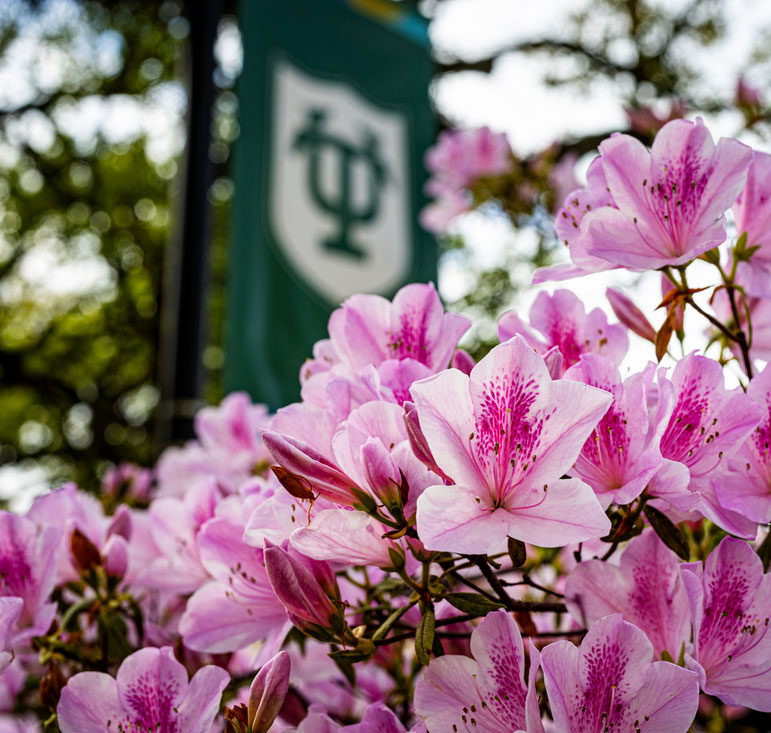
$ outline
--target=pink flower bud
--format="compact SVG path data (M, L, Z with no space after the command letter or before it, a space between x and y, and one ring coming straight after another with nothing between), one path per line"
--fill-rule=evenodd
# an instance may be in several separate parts
M252 733L267 733L281 708L289 687L289 678L291 667L290 657L286 651L280 651L263 666L255 678L250 688L248 703L248 726Z
M127 540L120 534L112 534L106 541L102 549L102 563L108 575L119 578L124 577L128 564Z
M287 552L291 558L305 566L309 570L328 598L335 600L340 600L340 591L337 582L336 576L332 568L328 562L314 559L304 554L291 545L287 548Z
M463 349L457 349L454 354L451 364L452 367L457 369L468 376L475 365L474 359Z
M420 427L418 413L415 404L411 402L404 402L404 421L410 445L415 456L429 469L447 481L452 482L449 478L437 465L428 445L427 441Z
M392 458L389 452L378 438L368 438L360 450L362 468L368 484L373 493L388 508L401 505L401 500L399 487L403 481L398 467Z
M543 356L545 364L552 379L559 379L562 377L564 370L564 357L558 345L555 345L546 352Z
M655 343L656 331L642 312L633 302L629 297L622 292L614 288L608 288L606 291L606 296L616 316L620 322L640 337Z
M340 615L306 562L298 558L299 553L290 553L265 539L264 559L268 578L277 598L285 607L293 624L303 631L312 632L322 629L329 629L332 625L332 619ZM329 577L322 577L325 584L329 583Z
M109 537L115 534L119 535L129 541L131 537L132 525L132 518L130 509L124 503L117 508L107 529L107 536Z

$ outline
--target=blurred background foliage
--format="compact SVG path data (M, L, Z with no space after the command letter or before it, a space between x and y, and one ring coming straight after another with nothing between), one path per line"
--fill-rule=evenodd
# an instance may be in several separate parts
M100 2L7 0L0 5L0 464L0 502L26 485L73 480L94 489L107 466L128 460L148 466L157 456L158 355L165 250L174 237L185 129L188 20L196 5L179 2ZM497 65L519 54L549 59L544 84L570 87L576 95L591 94L597 79L614 84L628 111L627 131L648 142L663 121L686 110L715 114L732 107L740 111L743 126L767 137L769 112L757 98L720 98L713 93L703 71L690 62L689 48L709 46L724 34L730 0L697 0L675 4L650 0L593 0L559 16L550 35L523 39L469 59L437 46L435 98L454 76L493 74ZM497 262L485 264L457 231L442 238L443 267L464 271L464 288L454 290L449 305L480 320L467 346L480 356L494 340L494 317L513 302L534 267L549 263L558 248L549 221L563 194L561 179L617 125L559 140L543 151L518 159L510 176L480 183L472 192L482 215L504 218L513 231L532 231L531 247L508 246ZM202 357L209 375L205 399L216 402L221 396L220 372L228 205L234 190L228 174L229 147L238 134L237 99L233 90L240 67L240 47L234 3L226 3L216 46L216 97L209 155L217 170L209 197L213 209L207 302L210 339ZM767 30L757 28L754 72L767 69ZM429 17L454 0L423 0L414 4ZM438 105L439 127L451 127L464 121ZM512 107L512 118L524 112Z

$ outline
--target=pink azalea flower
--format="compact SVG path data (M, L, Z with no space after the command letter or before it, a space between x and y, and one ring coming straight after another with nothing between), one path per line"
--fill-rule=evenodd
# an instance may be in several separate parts
M568 577L565 586L565 601L572 616L587 629L602 617L620 612L626 620L644 631L651 643L657 658L666 650L674 660L679 657L683 643L690 640L690 627L688 598L680 574L680 563L676 555L664 545L652 530L648 529L642 535L631 540L623 551L618 566L596 559L579 563Z
M388 567L393 565L388 549L396 547L396 543L382 537L389 529L363 512L344 509L328 509L317 514L308 526L298 528L291 535L291 545L306 556L319 560L365 566Z
M428 231L437 234L441 234L447 231L451 222L459 216L471 210L473 202L469 193L462 191L449 190L443 191L435 190L436 199L423 208L420 212L419 219L421 226Z
M746 247L759 247L752 255L749 262L740 261L737 267L737 277L748 295L771 299L771 155L754 150L746 184L733 207L737 234L747 233Z
M75 484L70 483L35 499L26 516L39 525L58 528L59 546L54 555L57 585L72 580L77 580L79 575L72 557L70 545L70 538L73 531L78 528L98 549L102 547L106 539L111 519L105 515L101 504L94 496L78 489Z
M211 665L201 668L190 681L184 666L175 659L171 647L141 649L123 660L115 678L101 672L82 672L72 677L63 689L57 709L58 723L62 733L102 733L107 730L121 731L150 730L160 733L209 733L220 704L221 694L230 680L226 670Z
M500 342L505 342L519 333L537 353L543 355L556 346L563 355L563 371L574 365L584 353L596 353L606 355L617 364L621 362L628 348L628 339L625 327L619 324L609 325L605 313L599 308L593 310L587 315L580 299L569 290L556 290L552 295L542 292L538 294L530 310L530 327L526 325L513 310L503 314L498 321L498 334ZM541 334L536 334L533 329Z
M106 494L114 496L123 496L139 501L147 501L153 481L153 474L151 470L128 462L123 462L117 466L111 467L105 473L101 483L102 491Z
M623 620L621 614L612 614L597 621L591 628L579 647L568 641L559 641L545 647L540 655L547 692L556 729L562 733L601 733L612 730L639 730L645 733L686 733L694 720L698 703L698 681L694 673L668 662L653 662L653 647L644 633L634 625Z
M415 503L422 490L438 480L415 455L411 449L401 407L391 402L374 401L366 403L351 412L348 418L338 428L328 412L303 403L280 409L271 425L271 430L264 433L264 441L279 464L303 480L306 489L339 505L350 506L358 501L351 488L370 494L390 508L395 506L409 517L415 514Z
M760 423L744 442L738 451L715 477L713 483L719 503L728 510L738 513L750 520L762 524L771 523L771 457L769 449L771 442L771 364L751 380L747 388L747 395L764 410Z
M56 604L49 601L55 585L55 555L61 532L58 528L39 525L27 518L6 512L0 512L0 599L4 599L5 612L16 617L12 626L5 621L5 643L0 649L4 651L33 637L47 632L56 614ZM18 609L19 598L23 608ZM7 664L11 659L5 658Z
M701 562L683 564L681 572L690 601L694 632L693 654L685 658L688 666L697 672L702 689L730 705L745 705L760 711L771 712L771 631L768 623L771 610L771 574L764 574L762 561L746 542L726 536L702 566Z
M696 510L726 530L743 536L754 537L757 525L720 503L712 484L713 472L732 457L762 418L762 409L739 389L732 392L725 389L722 368L716 361L693 353L680 360L673 371L670 381L660 369L658 378L659 392L657 422L667 422L659 443L664 462L649 486L650 493L663 499L680 512Z
M429 470L413 453L404 420L402 408L396 404L384 402L370 402L353 411L347 420L342 424L333 437L332 446L336 461L346 474L355 480L357 486L366 491L388 507L402 507L406 518L414 517L417 499L426 487L437 483L438 476Z
M474 659L458 655L447 655L432 660L423 677L415 688L415 708L430 731L451 731L483 733L499 733L503 731L526 731L530 733L543 733L534 683L536 664L531 664L529 680L525 682L525 663L523 643L519 630L509 615L502 610L489 613L471 635L471 650Z
M359 723L341 727L339 733L406 733L406 729L394 712L387 708L383 702L373 703L367 707ZM413 727L412 731L418 733L417 729Z
M603 390L613 395L613 403L585 443L574 467L569 473L586 481L595 492L604 509L612 503L628 504L642 492L661 464L662 460L655 434L650 434L647 410L647 394L654 376L655 367L652 363L644 372L630 376L623 383L615 364L606 357L588 354L566 372L565 377Z
M581 225L580 243L589 255L623 267L646 269L654 269L667 265L682 265L725 241L724 213L735 201L745 183L752 153L751 149L735 140L723 138L715 145L701 119L694 122L676 119L665 125L657 135L649 152L636 138L626 135L614 135L600 144L605 178L616 208L605 206L585 214Z
M606 534L611 526L589 485L577 479L560 479L573 464L587 438L608 407L613 397L602 391L570 380L552 380L543 359L533 352L522 337L517 337L496 347L474 367L470 376L450 369L413 385L412 390L421 428L436 463L456 484L449 486L437 485L427 488L418 499L417 532L427 549L471 553L494 553L505 547L507 535L541 546L558 546Z
M598 155L592 162L587 172L587 186L571 191L565 198L563 205L558 211L554 221L556 235L568 249L572 260L572 264L559 264L537 269L533 277L533 283L564 280L600 271L614 269L618 266L588 254L580 236L582 221L587 214L602 207L617 208L609 190L603 167L602 155Z
M196 651L215 653L233 652L261 641L261 646L255 644L256 665L266 661L277 652L290 626L283 606L276 597L268 579L262 550L247 545L242 539L244 526L231 518L215 517L204 524L197 536L201 564L213 579L200 587L189 599L180 623L180 631L186 646Z
M377 366L389 359L412 359L423 364L433 372L447 367L459 339L471 325L468 319L455 313L445 313L433 284L414 283L399 290L391 302L381 296L360 294L350 297L331 316L329 322L330 341L339 360L350 369L357 370L369 365Z
M211 578L201 561L197 540L198 535L203 525L214 516L215 509L221 496L212 480L192 485L182 497L164 496L154 499L148 511L149 531L157 553L138 574L136 586L165 591L181 595L193 593Z
M474 199L467 189L479 178L502 175L511 170L511 151L505 134L491 132L487 126L473 130L442 132L435 146L427 151L425 158L426 167L432 175L425 187L426 193L435 199L420 212L420 224L428 230L437 233L445 232L453 219L471 209Z
M181 496L193 483L214 478L223 494L234 493L242 482L248 479L258 467L263 466L268 460L268 454L261 441L260 430L268 426L269 416L267 408L260 404L252 404L247 394L238 392L227 396L218 407L205 407L196 414L195 427L198 440L190 442L182 448L173 447L165 450L158 463L157 469L159 494Z
M11 642L15 626L24 609L24 598L13 596L4 596L0 598L0 673L11 663L13 656L11 649Z

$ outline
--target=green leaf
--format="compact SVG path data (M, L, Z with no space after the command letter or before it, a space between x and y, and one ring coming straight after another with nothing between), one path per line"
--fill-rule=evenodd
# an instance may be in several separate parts
M503 604L499 602L493 601L474 593L466 592L453 592L442 597L449 603L457 609L466 613L480 616L484 616L493 611L503 608Z
M690 549L687 541L680 530L672 522L666 515L651 505L646 505L643 511L655 532L664 543L668 547L672 550L682 559L686 561L690 561Z
M388 547L388 552L390 559L393 565L394 569L398 570L405 566L405 558L402 552L392 547Z
M352 687L356 688L356 675L355 668L351 660L338 656L334 656L336 652L329 653L335 663Z
M340 662L351 664L367 660L372 656L367 650L357 649L342 649L333 651L328 654L339 665Z
M408 605L400 608L391 613L381 626L376 630L372 637L373 641L384 639L393 626L412 606Z
M354 487L350 487L350 490L358 501L354 504L354 508L365 512L370 515L377 514L377 504L374 498L368 493Z
M510 537L508 539L508 553L512 563L512 567L518 568L525 564L526 558L526 548L524 542Z
M424 611L420 621L416 630L415 645L415 650L417 658L421 665L426 666L429 664L435 635L435 617L433 608L427 607Z

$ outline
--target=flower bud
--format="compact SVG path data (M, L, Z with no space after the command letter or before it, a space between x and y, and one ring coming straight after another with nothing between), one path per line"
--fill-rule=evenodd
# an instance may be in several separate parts
M467 375L469 375L475 364L474 360L464 349L457 349L452 357L451 367L457 369Z
M335 574L328 562L314 559L304 554L294 547L290 545L287 549L289 556L303 565L309 570L328 598L335 600L340 600L340 592Z
M75 527L70 536L70 546L73 562L76 568L79 572L84 573L101 564L101 557L98 549L84 533Z
M656 335L656 331L642 312L626 294L614 288L608 288L606 291L606 296L614 313L621 323L642 338L654 342Z
M290 657L286 651L281 651L263 666L255 678L250 688L248 703L248 726L252 733L267 733L281 708L289 687L289 678L291 667Z
M41 678L39 686L39 692L41 701L45 707L55 710L59 701L61 690L68 683L57 664L51 664Z
M102 549L102 563L108 575L118 578L124 578L128 565L128 549L127 542L124 536L120 534L114 534L108 538Z
M404 402L404 421L410 445L416 457L429 469L447 481L452 481L437 465L420 426L417 408L414 403L408 402Z
M300 630L310 633L320 632L332 628L334 620L340 615L309 567L303 562L280 547L273 545L266 539L264 554L265 565L269 581L278 599L285 607L292 621ZM338 618L336 626L340 626ZM328 583L328 578L323 579Z
M106 532L107 537L116 534L121 536L128 540L131 538L132 526L132 517L130 509L125 504L121 504L115 512Z
M400 488L402 481L401 472L388 451L378 438L368 438L360 450L361 463L365 477L370 488L376 497L389 509L401 506Z
M551 348L543 355L544 362L553 381L562 377L564 368L564 358L559 346L556 345Z

